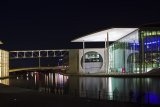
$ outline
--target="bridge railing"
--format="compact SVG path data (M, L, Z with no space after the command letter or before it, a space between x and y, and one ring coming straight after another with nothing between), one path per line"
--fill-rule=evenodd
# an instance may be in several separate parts
M11 59L26 58L36 58L47 57L45 58L52 57L61 57L66 56L64 55L70 51L68 49L64 49L62 50L28 50L24 51L26 50L20 51L9 51L10 60Z

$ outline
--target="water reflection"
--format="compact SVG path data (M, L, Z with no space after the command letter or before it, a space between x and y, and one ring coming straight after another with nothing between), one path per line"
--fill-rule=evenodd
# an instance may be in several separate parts
M89 77L80 77L80 92L87 90L84 96L84 91L81 96L94 97L92 98L96 97L95 93L99 94L100 92L100 97L101 99L105 99L114 100L114 97L117 96L117 99L115 100L129 101L133 101L135 102L140 101L140 103L147 103L156 104L160 104L160 82L159 84L160 79L158 78L110 78L112 77L107 78Z
M9 85L9 79L8 78L6 79L0 79L0 83L2 84Z
M49 72L43 73L45 72L31 72L26 75L26 73L23 73L15 78L10 79L10 85L20 87L34 89L39 91L40 92L44 92L56 94L61 95L77 95L81 97L98 98L103 99L114 100L129 101L136 102L141 101L141 103L143 103L160 104L160 90L159 92L160 86L160 79L158 78L118 78L110 77L106 78L102 77L78 77L72 76L70 77L62 75L58 73L53 73Z
M64 86L67 81L68 77L66 76L60 75L62 74L57 73L53 74L55 73L44 73L46 74L40 73L36 73L36 78L35 80L39 82L38 84L40 89L39 90L39 91L44 92L49 92L49 93L51 92L57 94L63 94L64 92L64 88L65 88Z

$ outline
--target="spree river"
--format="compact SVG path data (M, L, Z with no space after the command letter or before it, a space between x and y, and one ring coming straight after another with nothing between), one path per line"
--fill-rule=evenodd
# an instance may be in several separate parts
M15 77L8 79L10 80L5 80L7 84L11 86L24 88L36 90L40 92L44 92L52 94L61 95L71 95L90 98L103 99L112 100L127 101L144 103L155 104L160 104L160 78L140 78L112 77L87 77L69 76L65 76L58 73L48 72L20 72L18 73L10 74L14 76Z

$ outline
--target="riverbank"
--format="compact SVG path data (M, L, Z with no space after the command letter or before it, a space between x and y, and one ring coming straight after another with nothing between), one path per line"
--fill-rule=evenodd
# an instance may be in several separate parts
M1 106L6 107L47 107L51 106L58 107L95 107L107 107L105 106L112 107L117 107L121 106L132 107L153 107L157 105L142 105L134 103L120 102L113 101L99 100L82 98L69 96L59 96L51 94L44 93L40 93L29 89L25 89L21 88L7 86L2 84L0 84L0 98Z
M70 76L81 76L86 77L84 76L89 77L143 77L141 78L148 77L160 77L160 68L154 68L156 69L152 69L151 71L144 73L127 73L129 72L123 73L114 72L106 73L104 72L92 73L87 72L89 73L66 73L62 72L63 75Z
M160 77L160 74L145 74L135 73L137 74L131 73L112 73L108 74L104 73L94 73L80 74L66 73L62 73L63 75L68 76L75 76L90 77L137 77L141 78L148 77Z

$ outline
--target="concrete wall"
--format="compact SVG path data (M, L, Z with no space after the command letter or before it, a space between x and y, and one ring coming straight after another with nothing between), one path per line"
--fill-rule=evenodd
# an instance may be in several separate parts
M100 70L98 69L90 68L92 69L86 69L86 70L85 72L81 65L81 61L83 54L83 49L79 49L79 73L91 73L104 72L104 48L91 48L87 49L87 47L84 51L84 54L88 52L93 51L98 53L102 56L103 62L102 66ZM92 63L93 66L93 64L96 66L94 67L98 66L99 63L95 63L97 64ZM90 65L86 63L85 67L86 66L88 65L88 66Z
M79 54L79 50L77 49L70 49L69 52L69 71L68 69L67 73L78 73L79 71L79 62L78 64L79 60L79 56L78 58Z

